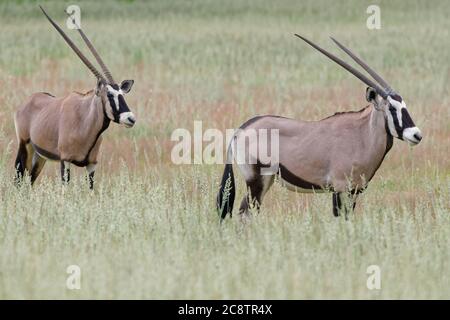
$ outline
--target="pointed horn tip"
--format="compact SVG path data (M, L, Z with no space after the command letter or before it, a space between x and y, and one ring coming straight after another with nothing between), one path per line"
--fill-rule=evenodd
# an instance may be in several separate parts
M305 42L314 47L314 44L309 40L301 35L297 34L293 34Z
M39 7L45 16L52 24L54 23L52 19L41 5L39 5Z
M301 35L297 34L294 35L301 39L308 44L313 47L317 49L317 44L316 46L313 42L306 38Z
M339 41L334 38L335 37L330 36L330 38L335 44L341 48L344 46L339 42Z
M53 20L44 9L40 4L39 7L45 16L50 22L53 25L55 25L55 22Z
M330 39L339 47L345 51L346 50L344 49L349 50L343 46L339 41L334 38L335 37L330 36Z
M335 44L344 51L365 70L382 86L385 91L392 91L389 84L371 68L363 61L357 56L337 40L330 36L330 37Z

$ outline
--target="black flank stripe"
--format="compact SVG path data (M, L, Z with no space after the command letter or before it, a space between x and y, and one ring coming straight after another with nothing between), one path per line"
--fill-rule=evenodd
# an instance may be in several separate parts
M298 177L293 173L291 172L284 166L280 163L279 166L280 170L280 174L283 179L293 185L299 187L303 189L311 189L309 190L315 189L320 190L323 188L319 186L304 180L302 178Z
M32 147L37 151L37 153L46 158L51 160L58 161L60 160L59 156L50 152L47 151L39 147L33 143L31 142Z

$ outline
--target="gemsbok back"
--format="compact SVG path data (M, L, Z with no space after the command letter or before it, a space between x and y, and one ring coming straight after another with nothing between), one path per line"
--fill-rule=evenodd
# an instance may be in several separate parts
M299 192L332 192L333 214L338 217L342 212L347 216L354 209L357 195L365 189L393 145L393 137L407 142L413 146L418 144L422 138L421 132L415 125L407 110L404 100L376 73L363 61L336 40L331 38L336 44L358 64L371 75L375 82L345 62L301 36L295 35L344 68L367 85L366 98L370 104L359 111L337 113L319 121L300 121L283 117L270 115L257 116L244 123L235 133L228 148L226 164L217 200L217 209L222 220L232 212L235 195L235 183L232 164L233 160L242 159L246 160L236 164L245 178L247 193L241 203L239 213L246 217L252 209L259 210L263 198L273 183L276 175L280 182L289 189ZM278 139L277 143L278 161L274 174L262 174L262 169L273 166L253 151L259 149L258 140L246 139L251 136L250 131L257 132L262 129L267 130L278 130ZM235 147L240 139L248 140L245 149ZM274 150L273 145L267 145L266 150Z
M132 127L135 123L136 119L124 99L124 95L130 91L134 82L133 80L125 80L119 85L115 82L110 72L89 40L79 27L78 31L103 71L104 75L100 73L75 45L59 26L52 20L42 7L40 7L47 18L81 60L97 78L96 88L84 94L75 92L63 97L58 98L46 93L34 93L17 111L14 118L19 147L15 164L17 182L21 181L26 171L28 171L32 185L40 173L47 159L61 162L61 178L66 184L70 179L70 164L82 167L86 167L89 179L89 187L93 189L94 176L99 150L102 140L101 134L108 128L111 121L121 124L128 128Z

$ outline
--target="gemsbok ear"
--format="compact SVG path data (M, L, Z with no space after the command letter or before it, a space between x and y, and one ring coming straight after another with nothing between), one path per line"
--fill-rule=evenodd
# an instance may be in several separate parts
M366 100L371 103L375 103L376 101L376 97L377 93L375 89L370 87L367 87L366 92Z
M95 95L99 96L98 95L100 94L103 84L103 82L99 79L98 78L95 92Z
M120 88L124 93L128 93L131 89L134 83L134 80L126 80L122 81L122 82L120 86Z

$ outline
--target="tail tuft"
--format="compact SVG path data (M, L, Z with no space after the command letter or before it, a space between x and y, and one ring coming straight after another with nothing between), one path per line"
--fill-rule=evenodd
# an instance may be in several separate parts
M235 197L235 182L233 170L231 163L226 163L225 168L222 179L219 192L217 198L217 207L218 213L222 221L226 216L228 214L232 215L232 211L234 203Z

